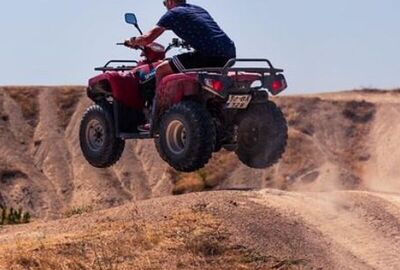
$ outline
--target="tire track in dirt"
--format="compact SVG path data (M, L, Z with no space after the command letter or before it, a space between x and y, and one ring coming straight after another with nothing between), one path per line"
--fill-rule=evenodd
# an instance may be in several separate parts
M348 202L353 200L360 202L358 197L352 193L322 193L318 194L306 193L283 193L279 196L272 197L264 191L260 193L260 198L254 199L255 202L273 207L285 213L301 217L306 225L312 228L316 229L322 233L322 238L330 242L335 246L335 250L342 250L350 253L367 267L374 269L400 269L399 247L399 243L397 238L399 234L398 227L400 220L400 215L394 216L384 212L381 205L368 201L370 195L366 193L367 198L363 198L359 208L349 207ZM383 223L385 228L377 229ZM383 218L382 223L379 223L379 218ZM350 261L348 269L352 269Z
M368 192L348 192L342 197L343 206L348 208L359 216L363 217L377 232L381 232L384 236L390 238L393 244L393 248L400 252L400 207L392 202L386 195ZM399 195L396 199L400 199Z

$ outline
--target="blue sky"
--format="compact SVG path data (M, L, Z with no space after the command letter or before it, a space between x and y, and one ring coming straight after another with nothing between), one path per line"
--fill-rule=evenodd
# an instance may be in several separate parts
M236 42L239 57L261 57L268 58L278 67L284 68L289 84L288 93L305 93L341 90L365 87L390 88L400 87L400 0L342 0L330 1L312 0L294 1L282 0L278 1L260 0L237 1L227 0L194 0L190 2L205 7L228 34ZM135 29L123 22L124 12L135 12L142 28L146 30L153 26L165 11L160 0L107 0L34 0L3 1L1 7L0 26L0 85L32 85L86 84L88 78L96 74L92 67L101 65L109 59L133 59L137 56L136 52L115 45L115 43L138 34ZM159 39L165 45L173 36L171 32Z

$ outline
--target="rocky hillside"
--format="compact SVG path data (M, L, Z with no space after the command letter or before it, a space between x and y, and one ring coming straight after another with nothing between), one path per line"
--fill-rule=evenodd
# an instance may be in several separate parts
M129 202L168 195L207 190L276 188L286 190L330 191L335 190L371 190L390 191L400 186L398 179L399 171L400 151L396 144L400 126L395 123L400 115L400 93L396 91L385 92L369 90L310 96L297 96L281 97L274 100L282 107L290 125L287 151L281 161L274 167L264 170L253 170L241 165L233 153L223 152L215 155L206 168L192 174L181 174L169 168L158 156L151 141L130 141L121 160L115 167L103 170L93 168L87 164L80 152L78 137L79 121L86 107L90 105L83 87L2 87L0 93L0 204L26 209L36 216L47 217L60 217L76 209L85 208L102 209L123 204ZM380 179L386 179L383 184Z
M400 269L400 149L398 145L400 109L400 91L386 91L368 90L304 96L286 96L274 99L284 111L289 124L289 139L286 152L278 164L265 170L252 170L242 165L233 153L223 152L217 153L205 168L190 174L179 173L168 167L158 156L151 141L129 141L121 161L115 166L106 170L95 169L88 165L80 153L78 135L80 117L90 104L83 87L2 87L0 91L0 205L31 212L34 218L31 223L17 226L0 226L0 269L18 270L23 269L41 270L64 269L78 270L131 269L392 269Z

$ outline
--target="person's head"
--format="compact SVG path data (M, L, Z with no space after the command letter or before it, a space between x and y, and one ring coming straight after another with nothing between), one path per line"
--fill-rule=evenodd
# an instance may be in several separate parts
M164 5L168 10L171 9L180 4L186 4L186 0L164 0L163 3Z

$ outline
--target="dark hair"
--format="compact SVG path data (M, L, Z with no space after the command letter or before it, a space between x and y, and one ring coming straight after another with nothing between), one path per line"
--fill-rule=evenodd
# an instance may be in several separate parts
M175 0L173 1L177 4L186 4L186 0Z

